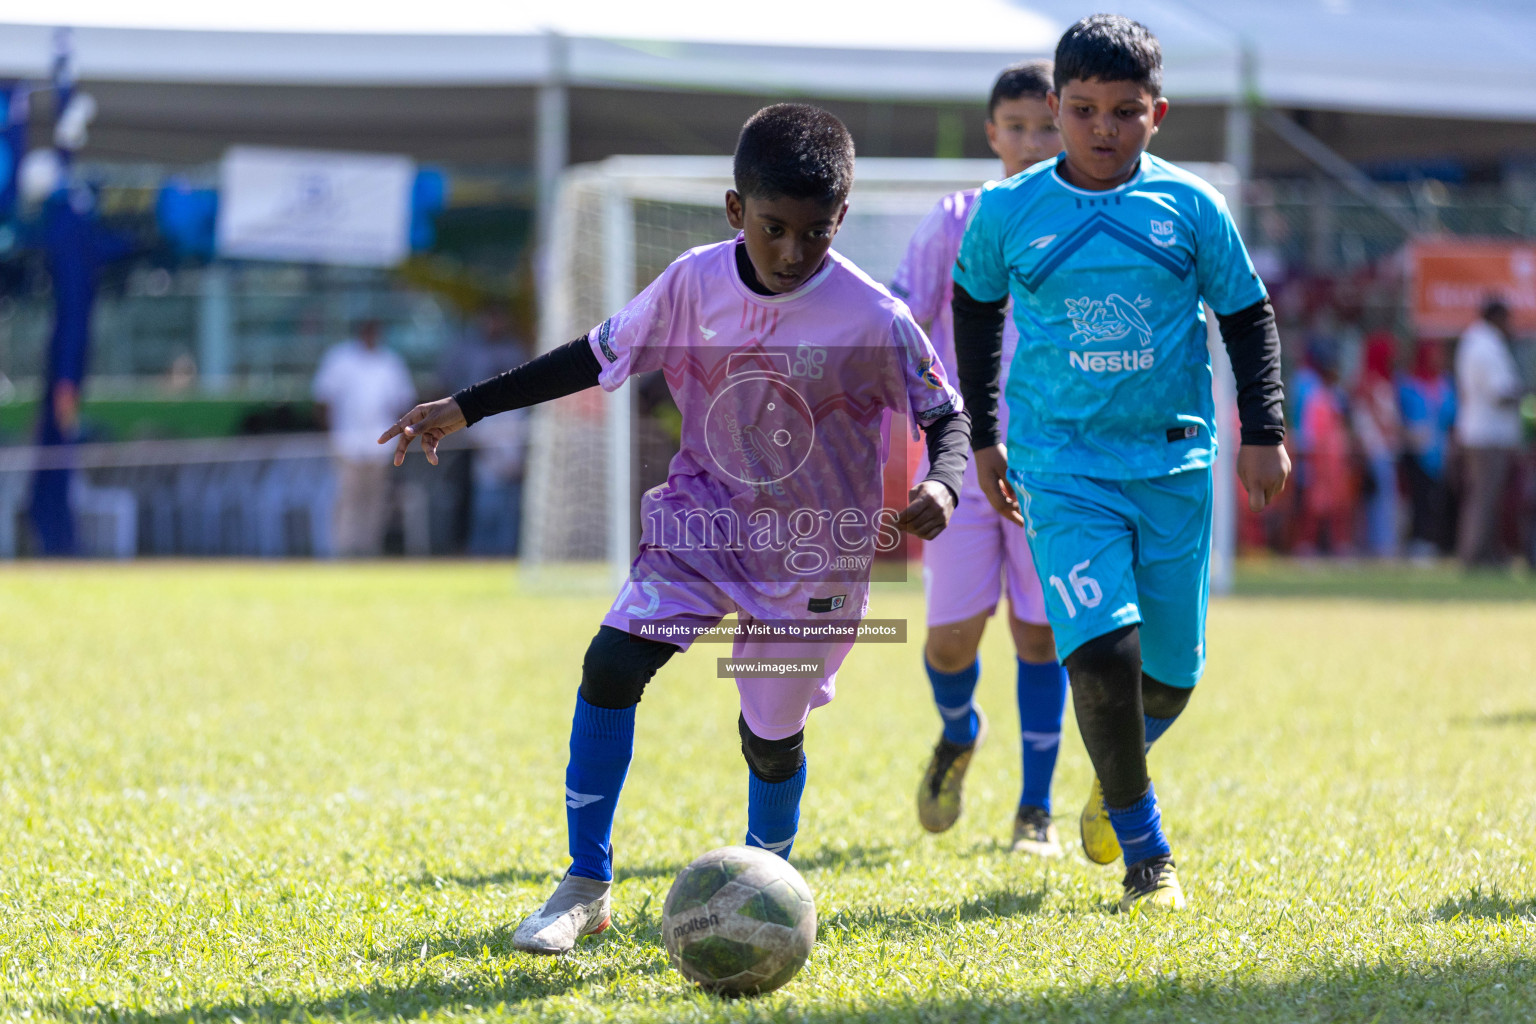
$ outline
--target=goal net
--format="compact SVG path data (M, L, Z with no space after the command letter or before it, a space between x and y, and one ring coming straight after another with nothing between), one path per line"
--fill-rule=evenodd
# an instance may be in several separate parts
M546 257L539 348L544 352L580 336L622 307L686 249L731 237L724 213L724 192L732 186L730 157L616 157L570 169L563 179ZM615 581L623 578L635 552L640 494L666 479L666 466L677 449L676 414L660 381L635 378L611 395L595 389L537 408L533 417L525 492L522 551L525 565L545 568L572 562L606 562ZM878 281L890 281L918 223L944 194L983 183L999 172L995 160L859 159L848 216L833 246ZM1218 474L1216 587L1222 589L1231 550L1231 477ZM1220 186L1236 206L1236 179L1227 165L1195 165L1190 168ZM1224 359L1217 364L1217 387L1232 391ZM1230 393L1217 409L1231 408ZM1223 357L1217 344L1212 358Z

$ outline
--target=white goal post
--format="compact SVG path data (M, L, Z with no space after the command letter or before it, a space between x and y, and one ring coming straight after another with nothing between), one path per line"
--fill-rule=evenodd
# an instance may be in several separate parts
M731 237L724 213L724 192L732 186L730 157L620 157L569 169L563 177L544 267L539 349L545 352L584 333L627 303L685 249ZM612 394L582 393L539 408L534 413L525 489L522 551L525 564L534 569L572 562L605 562L621 581L635 553L639 485L662 480L671 451L665 430L638 412L634 380ZM834 247L877 280L889 282L917 225L942 195L979 184L999 174L997 161L863 158L857 161L850 211ZM1234 540L1233 444L1226 445L1216 473L1216 513L1212 584L1217 593L1229 588ZM1220 424L1228 438L1235 423L1233 386L1224 351L1217 339L1212 346ZM1229 164L1194 164L1185 166L1218 186L1235 209L1240 202L1240 182Z

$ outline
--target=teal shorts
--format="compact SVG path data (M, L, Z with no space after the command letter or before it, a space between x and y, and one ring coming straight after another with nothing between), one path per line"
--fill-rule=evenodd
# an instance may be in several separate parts
M1204 667L1204 639L1212 539L1213 478L1210 469L1196 469L1154 478L1118 480L1010 469L1009 479L1018 494L1059 657L1064 659L1083 643L1127 625L1139 624L1144 673L1167 685L1189 688L1198 682Z

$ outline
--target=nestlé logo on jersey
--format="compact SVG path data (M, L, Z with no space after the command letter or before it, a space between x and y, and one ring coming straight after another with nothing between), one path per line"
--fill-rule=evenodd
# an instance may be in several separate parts
M1092 347L1092 351L1070 351L1068 355L1070 365L1081 372L1092 373L1138 372L1151 369L1155 363L1155 350L1152 346L1152 329L1140 311L1151 306L1151 300L1139 296L1132 301L1113 293L1102 300L1086 297L1066 300L1067 314L1074 328L1071 339L1080 346Z

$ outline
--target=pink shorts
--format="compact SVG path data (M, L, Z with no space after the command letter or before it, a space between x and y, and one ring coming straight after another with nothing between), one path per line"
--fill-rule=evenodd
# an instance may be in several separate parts
M979 490L973 464L969 464L959 504L946 529L934 540L924 543L923 574L929 628L964 621L982 613L994 614L1006 578L1011 615L1027 623L1047 624L1042 585L1036 573L1025 528L1013 524L996 512Z
M641 636L640 623L661 623L680 631L652 637L688 650L695 634L711 628L733 613L743 627L754 620L721 585L704 578L663 549L644 548L633 564L630 578L603 619L605 625ZM738 637L729 648L732 659L789 659L823 662L819 678L761 677L736 676L742 714L753 734L765 739L782 739L803 730L811 710L829 703L835 695L835 674L852 648L853 640L821 642L785 642ZM862 602L849 602L844 614L784 616L790 620L857 622L862 615ZM715 657L726 657L726 645L711 643L703 645Z

